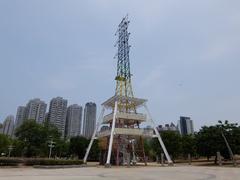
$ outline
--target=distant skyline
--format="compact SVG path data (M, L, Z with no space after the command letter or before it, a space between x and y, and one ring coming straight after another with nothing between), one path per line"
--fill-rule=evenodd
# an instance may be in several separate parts
M236 0L229 1L207 0L196 1L186 0L179 1L175 0L166 1L162 0L143 1L135 0L130 1L124 0L118 1L96 0L73 0L69 1L59 0L38 0L34 1L28 0L0 0L0 115L0 123L10 114L16 116L17 107L26 104L30 99L40 98L48 104L48 110L50 100L54 97L60 96L68 100L69 104L84 104L91 101L96 102L98 109L101 103L114 94L117 60L113 58L117 50L114 46L116 39L114 35L118 25L123 17L128 14L131 22L129 28L131 33L129 41L131 45L130 58L133 88L136 97L149 99L148 105L154 119L159 125L178 121L180 116L190 116L194 123L194 129L198 130L201 126L215 124L219 119L240 123L239 109L240 105L240 86L239 82L240 72L240 35L240 1Z

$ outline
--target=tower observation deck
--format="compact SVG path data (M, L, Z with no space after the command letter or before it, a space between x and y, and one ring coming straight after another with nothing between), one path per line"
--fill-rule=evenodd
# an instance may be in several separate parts
M115 56L117 59L117 74L115 78L116 84L115 95L102 103L102 110L100 115L94 132L86 152L84 159L84 163L87 163L87 158L94 140L98 138L101 152L100 164L105 164L107 167L111 165L133 165L139 162L143 162L147 166L147 161L145 156L143 138L158 138L160 144L163 150L169 164L172 164L172 162L159 133L147 107L147 101L148 100L134 97L131 81L130 64L129 56L130 46L128 42L130 34L128 31L129 22L127 15L122 20L118 26L117 33L116 31L117 41L114 47L117 47L117 52ZM152 128L143 128L139 125L146 123ZM138 112L140 107L144 107L146 114ZM110 112L105 114L105 110Z

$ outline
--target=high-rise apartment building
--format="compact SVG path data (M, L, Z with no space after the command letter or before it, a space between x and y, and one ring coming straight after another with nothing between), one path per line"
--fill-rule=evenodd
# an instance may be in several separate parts
M33 99L28 102L26 106L25 113L25 119L28 120L34 120L38 123L43 123L45 119L45 116L47 105L44 101L39 100L41 99L35 98L37 99Z
M72 104L74 105L70 105L67 110L67 117L65 131L65 136L68 138L76 136L80 136L81 134L82 117L82 107L76 104Z
M181 135L189 135L194 133L193 122L190 118L191 117L188 117L180 116L180 120L178 121L178 125L179 131Z
M65 129L66 118L67 112L67 100L66 100L61 97L55 97L57 98L53 98L50 102L49 112L48 116L48 121L56 126L61 134L62 134L62 137L64 137Z
M93 134L96 124L96 104L92 102L88 102L90 103L86 103L84 110L84 116L83 131L83 135L87 138L91 138L91 137Z
M3 125L4 124L0 123L0 134L4 133L3 132Z
M7 116L7 117L3 123L2 132L2 133L11 137L13 136L14 128L14 116L12 115L11 115Z
M23 122L25 119L25 115L26 107L24 106L19 106L17 109L17 111L15 123L16 128L20 126Z

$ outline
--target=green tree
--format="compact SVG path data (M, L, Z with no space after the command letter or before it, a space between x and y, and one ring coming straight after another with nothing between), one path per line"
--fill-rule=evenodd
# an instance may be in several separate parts
M25 145L26 144L22 141L17 139L14 139L13 144L14 149L13 147L13 149L12 156L19 157L23 157L26 150Z
M38 124L33 120L27 120L18 128L16 129L15 134L18 139L23 142L26 149L25 154L28 157L37 156L40 154L42 146L46 143L46 135L43 128L40 124Z
M55 147L53 150L53 155L55 155L61 158L62 157L68 157L69 155L69 150L70 142L66 141L62 139L58 139L56 142Z
M198 154L201 156L206 156L209 161L209 159L210 157L216 155L216 152L221 149L220 148L223 144L223 143L219 129L215 126L211 126L209 127L205 126L200 129L200 131L196 134L197 150Z
M99 155L100 151L98 143L99 143L98 140L96 140L94 141L89 154L89 158L88 159L92 161L99 161ZM88 145L90 141L89 140L86 147L86 149Z
M196 141L195 136L191 135L184 135L186 136L182 136L181 140L182 148L182 153L185 158L186 158L189 153L192 156L196 155Z
M240 146L239 141L240 143L240 128L237 123L229 123L228 120L225 120L224 124L222 121L218 121L217 127L220 128L221 135L223 140L224 140L224 135L227 140L228 144L229 144L231 149L233 153L238 154L239 152ZM230 156L230 154L227 148L226 142L224 141L225 148L222 151L223 154L225 158L229 158Z
M157 143L159 143L155 145L154 147L155 147L159 146L158 148L159 152L158 155L160 152L160 148L159 142L157 141L152 142L154 141L151 139L144 139L144 146L145 156L149 157L148 158L148 159L155 160L156 156L156 153L153 149L153 143Z
M56 126L51 123L50 124L47 120L43 125L43 127L47 137L50 138L54 138L52 139L57 140L61 139L61 134L58 130Z
M230 146L233 151L233 153L239 153L240 147L240 127L235 124L229 124L226 120L223 124L220 120L218 125L212 126L207 127L207 126L202 127L200 130L196 135L196 139L197 149L198 154L202 156L206 156L208 159L212 156L216 156L216 152L220 151L222 156L226 157L224 158L229 158L229 153L225 142L223 138L222 133L224 134ZM215 163L216 161L216 157L215 158Z
M48 155L48 142L50 138L50 137L55 141L59 140L60 138L60 134L57 130L57 128L50 124L44 124L44 125L36 123L34 120L26 120L22 125L15 130L15 135L20 142L16 142L16 146L19 148L22 148L22 154L23 154L28 157L34 157L38 156L45 157ZM15 153L19 155L19 151Z
M165 132L161 132L161 136L166 147L173 160L179 156L181 152L181 135L180 137L179 133L172 131L163 131ZM157 138L154 138L152 141L152 147L157 156L161 157L160 156L160 154L164 152L160 146L159 142Z
M86 149L88 145L88 141L89 143L88 139L85 139L87 138L80 136L76 136L78 137L72 137L70 140L69 150L70 154L71 154L78 157L78 159L83 159L84 155L85 155Z
M0 135L0 155L2 153L7 154L8 150L8 146L10 145L11 141L9 137L5 135L1 134Z
M227 137L229 142L230 139L230 146L232 147L233 153L238 154L240 154L240 126L233 128L231 134L232 132L232 137L233 137L235 138Z

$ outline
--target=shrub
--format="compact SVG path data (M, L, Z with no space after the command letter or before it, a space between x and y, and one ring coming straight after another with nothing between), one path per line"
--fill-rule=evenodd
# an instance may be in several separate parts
M28 166L39 165L45 165L49 166L54 165L79 165L83 164L83 161L77 160L71 160L53 159L47 159L37 158L27 159L9 158L0 158L0 166L17 166L21 164L24 165Z
M17 166L22 163L23 163L23 160L22 159L10 158L0 158L0 166Z
M31 166L34 165L79 165L83 164L83 162L78 160L68 160L52 159L29 159L25 161L25 165Z

